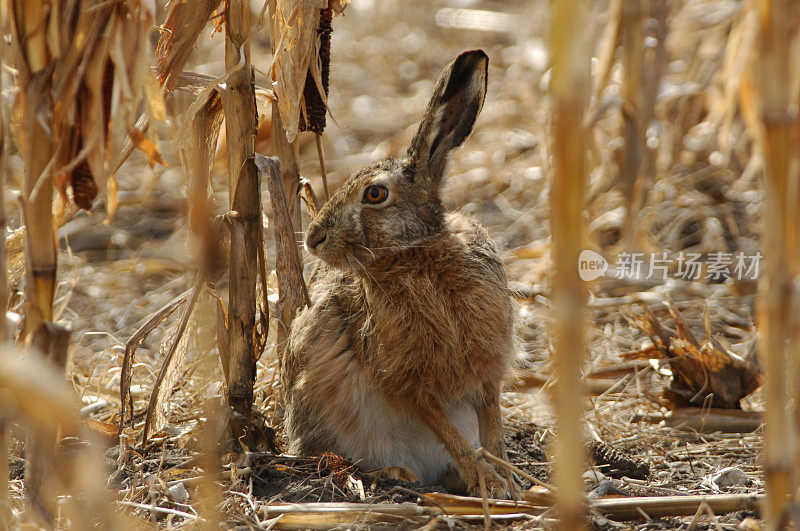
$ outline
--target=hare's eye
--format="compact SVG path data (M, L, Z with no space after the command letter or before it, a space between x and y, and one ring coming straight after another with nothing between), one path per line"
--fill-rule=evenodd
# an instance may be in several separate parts
M387 199L388 195L388 191L385 187L376 185L372 185L367 187L364 194L363 202L373 204L378 204L383 202Z

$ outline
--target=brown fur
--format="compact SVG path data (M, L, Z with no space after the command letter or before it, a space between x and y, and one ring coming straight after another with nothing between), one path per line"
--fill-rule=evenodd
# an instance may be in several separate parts
M288 432L292 450L306 455L333 450L376 467L403 466L392 459L411 462L423 476L435 467L431 481L442 480L443 459L419 455L428 431L443 445L471 493L478 493L480 474L494 494L503 494L514 485L509 474L504 481L491 466L476 457L468 434L455 425L469 426L470 411L477 416L478 442L495 455L505 458L499 400L500 387L513 349L513 311L501 258L483 228L459 213L445 213L438 194L448 152L466 139L483 102L488 58L480 51L462 53L443 73L406 159L390 159L371 165L352 177L328 202L309 226L305 246L321 259L310 282L312 305L295 318L282 366ZM388 200L378 205L368 204L365 192L373 184L388 190Z

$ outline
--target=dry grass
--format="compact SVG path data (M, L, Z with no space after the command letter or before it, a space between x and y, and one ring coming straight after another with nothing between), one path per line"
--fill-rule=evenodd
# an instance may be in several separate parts
M367 162L404 152L441 66L464 49L483 47L490 55L489 90L484 110L466 147L454 154L447 181L448 204L479 218L508 253L510 278L528 297L520 302L520 372L541 375L545 386L524 389L511 386L503 396L513 463L541 480L548 480L552 464L546 457L556 426L548 397L553 372L551 333L554 327L550 290L549 122L551 114L546 37L550 22L547 2L431 2L416 0L402 3L356 0L333 24L329 123L323 138L328 179L332 189ZM585 215L589 229L585 247L599 251L613 263L624 251L756 254L761 242L762 164L745 129L749 110L737 107L744 61L738 52L754 34L740 2L729 0L694 0L670 4L664 45L665 65L644 139L654 156L648 189L632 223L625 212L632 198L619 181L625 162L624 73L620 55L608 64L608 83L592 102L587 124L590 153ZM231 528L259 528L281 525L275 506L284 502L356 502L373 504L415 502L425 489L391 480L376 480L334 459L275 456L256 448L242 456L221 448L222 466L215 471L203 458L223 420L212 413L225 395L216 336L218 323L215 293L203 291L189 326L186 357L164 411L168 423L139 448L137 439L164 350L178 324L180 311L151 333L138 349L131 373L134 428L124 427L128 448L107 450L103 475L110 479L112 511L123 514L123 526L169 527L208 525L216 519ZM187 180L179 158L181 124L172 121L154 126L159 150L170 165L149 167L144 156L135 152L116 174L119 202L116 218L107 221L103 202L91 213L80 213L60 228L59 278L54 316L71 321L74 330L70 382L78 397L81 418L112 424L118 422L120 370L125 343L153 313L193 285L198 248L189 237L186 201ZM670 412L659 399L666 377L648 364L633 373L612 375L606 391L585 401L587 433L651 468L649 480L607 479L630 495L763 493L758 457L763 445L763 432L705 434L657 422ZM587 375L622 363L621 353L640 349L650 339L627 318L641 314L643 304L669 328L675 325L662 301L670 297L696 335L702 336L708 322L711 335L725 347L745 356L755 348L754 283L745 281L621 280L608 276L591 283L586 321L589 356L582 371ZM281 414L273 318L266 348L257 365L254 405L281 440ZM628 525L650 529L695 525L732 529L753 511L714 516L704 509L693 516L636 519ZM214 77L225 72L223 36L207 39L208 26L185 68ZM37 522L24 505L19 460L23 454L22 433L14 428L10 444L10 498L16 524ZM466 526L482 525L483 521L428 512L401 512L394 523ZM299 169L321 197L322 186L314 141L304 141L298 136ZM272 46L261 31L250 41L257 86L269 86L261 72L270 64ZM222 153L212 177L211 209L222 214L230 203ZM726 466L741 468L748 482L720 489L707 477ZM20 255L9 241L13 310L20 309ZM21 188L22 160L12 145L6 188ZM599 47L610 14L600 2L591 18ZM184 112L195 98L179 91L166 100L169 113ZM7 193L6 212L12 229L21 225L18 207ZM551 514L514 520L523 529L548 524ZM743 401L744 410L764 411L764 399L758 391ZM266 231L269 270L276 266L271 226ZM271 272L267 288L271 307L277 302L277 281ZM213 284L223 294L228 284L223 276ZM635 238L624 238L629 222L636 226ZM258 136L256 151L273 154ZM263 115L260 131L269 130L269 116ZM583 478L589 490L598 479ZM595 524L613 526L596 515ZM262 186L262 205L270 204Z

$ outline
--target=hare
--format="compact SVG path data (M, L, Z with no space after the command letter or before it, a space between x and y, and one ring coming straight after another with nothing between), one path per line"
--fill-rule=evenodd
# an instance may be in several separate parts
M501 476L493 466L475 456L479 444L495 455L506 459L499 399L500 389L513 349L514 310L501 257L484 229L464 215L445 211L439 194L449 152L465 142L482 107L487 87L488 56L481 49L462 53L444 69L405 158L390 158L369 166L349 178L310 222L305 239L306 249L319 260L308 284L312 303L294 319L281 365L290 452L308 456L333 451L357 462L363 468L407 467L425 484L459 485L474 495L480 493L479 475L493 495L513 495L515 486L508 471Z

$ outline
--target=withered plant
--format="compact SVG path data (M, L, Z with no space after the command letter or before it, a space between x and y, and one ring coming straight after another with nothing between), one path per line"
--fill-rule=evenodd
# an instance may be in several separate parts
M583 443L583 391L580 369L586 354L584 322L584 302L586 290L578 274L578 259L584 239L585 230L582 216L587 175L586 136L583 123L590 89L589 63L590 49L584 26L588 5L564 0L552 2L553 20L550 32L553 70L550 88L552 109L551 128L553 163L551 177L551 224L555 273L553 279L555 368L557 379L554 394L554 407L558 420L558 435L555 441L556 500L562 529L584 529L584 502L581 476L586 458Z
M764 457L767 496L765 514L770 529L785 528L791 518L796 526L800 524L790 510L790 504L797 502L797 482L800 477L800 447L797 436L800 425L800 411L797 401L800 395L800 336L798 282L800 271L800 146L798 142L798 101L800 85L799 55L797 46L800 28L800 6L791 1L777 0L766 2L751 2L749 9L756 10L759 27L757 39L757 55L750 57L750 72L742 97L743 108L754 111L756 120L751 124L751 134L764 163L765 213L765 228L763 236L764 272L759 284L758 318L761 329L761 349L765 362L766 423ZM793 404L791 410L787 410L787 404Z

